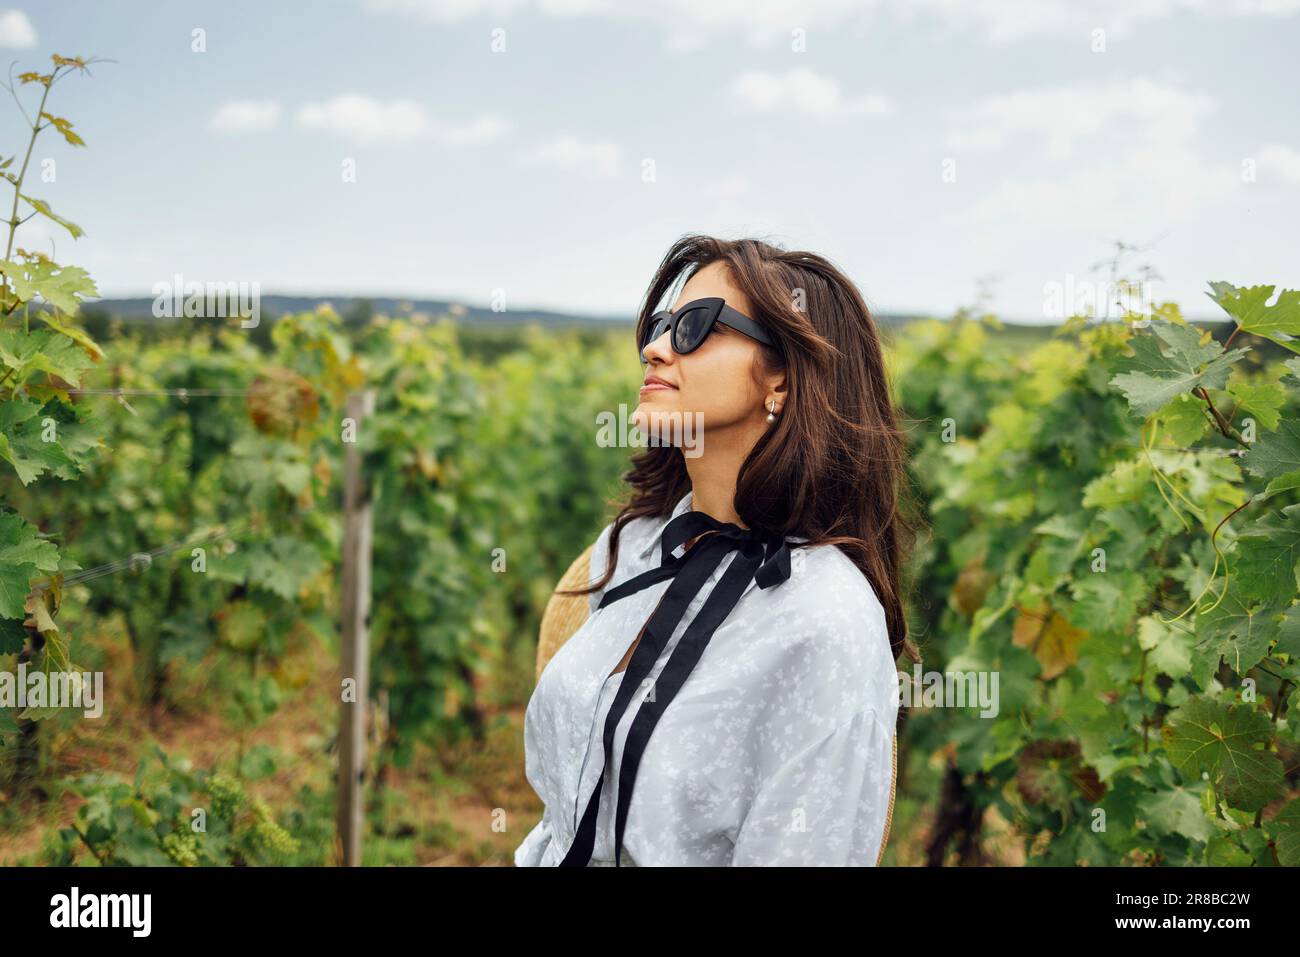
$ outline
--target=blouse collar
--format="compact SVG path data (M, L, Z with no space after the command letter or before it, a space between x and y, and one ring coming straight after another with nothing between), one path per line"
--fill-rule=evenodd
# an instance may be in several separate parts
M689 490L679 500L669 516L656 518L652 533L646 537L646 541L639 553L639 557L644 560L648 558L660 544L662 531L670 521L690 509L693 498L693 490ZM808 537L787 535L784 539L791 543L801 543L809 541Z

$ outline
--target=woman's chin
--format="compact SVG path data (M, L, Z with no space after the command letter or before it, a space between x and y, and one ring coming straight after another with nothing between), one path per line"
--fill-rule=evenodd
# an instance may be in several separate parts
M652 400L648 402L643 399L632 413L631 422L642 435L651 436L662 430L671 419L666 410Z
M649 433L649 429L652 413L647 407L645 402L641 401L632 412L629 420L631 425L644 435Z
M648 445L673 446L693 449L702 445L702 417L697 413L684 412L676 404L653 399L642 399L629 418L629 424L634 427L641 436L645 437Z

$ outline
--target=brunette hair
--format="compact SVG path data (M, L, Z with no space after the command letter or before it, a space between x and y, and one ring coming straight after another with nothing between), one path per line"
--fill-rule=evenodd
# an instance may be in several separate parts
M880 334L857 286L825 258L806 251L788 251L756 239L725 240L690 234L674 242L653 277L640 310L636 328L638 343L651 315L672 288L708 264L721 261L752 304L752 317L774 338L778 349L759 342L759 376L784 370L788 391L779 417L759 439L739 469L733 508L749 528L808 538L806 545L838 545L867 578L884 609L892 654L920 662L919 652L909 637L903 598L902 570L916 538L915 512L905 462L906 443L890 394ZM667 516L692 486L679 448L652 443L631 458L632 467L622 478L633 490L614 519L604 577L589 586L557 592L572 595L588 594L607 585L616 567L620 529L639 516Z

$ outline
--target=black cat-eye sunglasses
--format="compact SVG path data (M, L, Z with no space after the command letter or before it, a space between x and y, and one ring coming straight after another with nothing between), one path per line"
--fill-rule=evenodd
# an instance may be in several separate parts
M670 331L670 345L674 352L682 355L690 353L699 347L714 328L714 324L719 322L770 346L777 347L769 335L753 320L726 304L722 297L706 297L688 302L675 312L664 310L652 314L646 324L647 330L639 345L641 364L648 364L644 349L666 331Z

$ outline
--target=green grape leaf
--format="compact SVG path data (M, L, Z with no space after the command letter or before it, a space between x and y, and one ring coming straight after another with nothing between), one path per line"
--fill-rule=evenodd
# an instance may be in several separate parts
M16 514L0 514L0 562L12 564L30 564L39 571L54 572L58 571L59 555L53 543L39 536L39 532Z
M1243 675L1263 658L1276 635L1280 624L1276 617L1283 607L1281 602L1262 603L1242 595L1237 578L1229 581L1228 591L1212 610L1203 611L1197 615L1195 630L1197 640L1194 652L1200 684L1204 687L1209 677L1219 666L1222 657L1237 674ZM1204 609L1215 603L1216 597L1212 592L1202 602Z
M290 493L296 495L301 494L310 482L311 472L309 465L304 462L281 461L275 463L274 470L276 480L280 486Z
M36 291L26 277L27 265L0 258L0 275L4 275L12 289L13 293L19 302L27 302L35 297Z
M239 651L249 651L259 645L264 637L267 623L266 613L254 603L247 601L232 601L217 612L215 617L219 641L226 647Z
M1089 573L1070 582L1069 587L1074 603L1067 611L1067 616L1074 625L1090 633L1108 630L1122 630L1135 615L1138 606L1150 592L1150 588L1140 575L1129 574L1119 571L1108 571L1104 573Z
M1271 479L1300 470L1300 421L1282 420L1277 431L1266 433L1258 438L1247 451L1244 457L1244 466L1248 472L1260 478Z
M1237 576L1241 594L1248 598L1271 600L1291 600L1298 589L1297 564L1300 560L1300 504L1294 504L1277 513L1265 515L1242 528L1237 544L1237 560L1232 572Z
M1209 426L1210 422L1205 403L1199 398L1190 394L1184 394L1177 397L1162 410L1160 421L1168 435L1170 444L1179 447L1189 447L1201 439Z
M59 377L75 387L80 385L81 373L93 364L93 359L74 341L46 327L25 335L20 329L0 329L0 364L16 371L9 384L21 385L34 373L45 372Z
M1195 388L1223 389L1235 363L1250 349L1242 347L1225 353L1221 345L1213 340L1201 343L1201 330L1193 326L1162 323L1153 326L1154 335L1137 335L1130 343L1134 353L1132 357L1121 357L1114 363L1118 373L1109 381L1126 396L1133 411L1144 418Z
M1212 293L1205 293L1234 319L1241 329L1271 340L1293 351L1300 351L1300 310L1300 291L1281 290L1278 295L1277 301L1273 306L1266 305L1275 290L1273 284L1241 288L1225 282L1210 282Z
M1202 807L1198 794L1187 787L1173 786L1146 793L1141 796L1138 805L1139 813L1153 832L1162 835L1173 834L1204 842L1214 835L1213 823Z
M45 201L38 198L28 196L20 193L21 198L43 215L67 229L74 239L84 235L84 230L76 224L56 214Z
M58 555L52 544L40 537L36 529L13 512L0 513L0 618L21 619L26 617L25 605L30 589L30 583L42 571L54 571L57 567Z
M68 144L74 146L85 146L85 142L80 135L76 133L71 122L65 118L55 116L47 112L41 112L41 117L48 120L61 133Z
M34 310L34 315L57 332L74 340L96 358L102 358L104 353L97 343L82 329L60 320L57 314L46 309Z
M79 309L81 298L98 296L97 287L84 268L73 266L63 266L48 260L19 263L0 259L0 270L13 286L13 292L20 302L29 302L38 296L62 313L72 315ZM37 314L47 323L69 337L76 340L91 352L102 355L98 347L83 331L62 325L57 319L43 312Z
M1148 659L1156 670L1171 677L1180 678L1188 674L1191 667L1192 640L1181 623L1174 625L1164 623L1152 616L1145 616L1137 621L1137 637L1139 646L1148 653Z
M1294 799L1285 804L1282 808L1267 825L1273 836L1278 861L1282 866L1291 867L1300 866L1300 799Z
M1287 399L1286 389L1277 381L1254 381L1242 378L1239 381L1235 379L1228 384L1228 391L1238 403L1235 418L1242 414L1252 416L1262 428L1271 431L1278 427L1280 420L1280 410L1285 406ZM1236 372L1241 373L1239 367Z
M65 314L74 314L79 307L81 298L98 296L97 287L84 268L73 266L61 266L52 262L43 260L28 265L29 280L41 298Z
M1300 470L1283 474L1270 480L1263 494L1264 499L1270 497L1278 492L1300 488Z
M24 608L31 581L36 575L35 565L25 564L14 565L2 564L0 568L0 617L16 618L24 615Z
M1300 357L1294 357L1284 361L1283 366L1289 371L1283 376L1283 381L1292 380L1287 384L1292 387L1300 386Z
M82 668L72 662L70 655L70 636L61 632L54 620L47 605L48 596L41 595L34 602L34 618L36 627L44 639L41 653L35 665L50 678L56 673L61 673L71 685L69 689L73 694L72 686L80 686L84 679ZM62 709L51 705L28 705L18 716L27 720L44 720L59 714Z
M46 472L53 471L63 477L72 477L69 473L75 463L58 441L44 441L43 425L35 419L40 407L24 400L0 401L0 458L12 465L22 483L27 485Z
M1221 834L1213 837L1207 842L1205 864L1211 867L1238 867L1251 866L1252 856L1236 844L1232 837Z
M319 552L306 542L291 537L281 537L274 540L264 549L251 551L249 558L248 583L257 585L289 600L295 599L301 584L321 570L322 562Z
M1164 745L1172 763L1187 780L1204 773L1229 805L1249 811L1258 810L1285 791L1281 760L1267 749L1272 729L1269 718L1252 705L1226 705L1199 694L1172 713L1162 731Z
M1300 657L1300 603L1293 603L1287 610L1285 615L1279 625L1277 635L1277 643L1274 648L1274 654L1286 653L1294 658Z
M0 618L0 655L19 653L23 649L27 635L22 618Z

